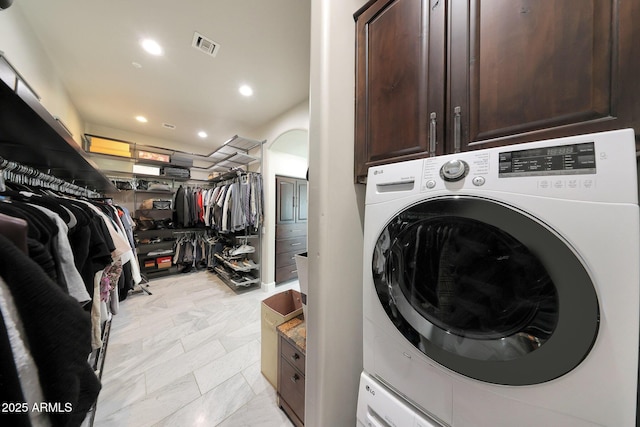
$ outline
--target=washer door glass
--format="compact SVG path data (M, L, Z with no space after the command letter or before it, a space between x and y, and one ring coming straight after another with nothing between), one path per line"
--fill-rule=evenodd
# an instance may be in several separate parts
M588 355L597 334L599 317L597 296L589 275L569 245L556 233L541 222L505 204L474 197L436 198L414 205L391 220L379 236L373 254L373 279L378 296L388 316L401 333L418 349L439 363L463 375L493 383L519 385L540 383L559 377L577 366Z

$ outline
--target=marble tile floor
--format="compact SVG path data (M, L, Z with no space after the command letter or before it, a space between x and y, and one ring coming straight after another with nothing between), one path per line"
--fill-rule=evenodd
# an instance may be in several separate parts
M213 273L202 271L183 275L173 275L151 281L149 289L154 295L133 294L120 304L120 311L113 319L102 378L103 388L99 396L94 422L94 427L179 427L287 427L293 425L276 404L276 391L261 373L260 359L261 345L261 301L274 294L291 288L299 290L298 282L292 282L278 286L274 292L265 292L258 288L240 293L234 292Z

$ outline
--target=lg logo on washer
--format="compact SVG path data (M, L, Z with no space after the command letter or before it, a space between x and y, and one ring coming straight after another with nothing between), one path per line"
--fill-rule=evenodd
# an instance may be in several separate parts
M374 390L368 385L366 385L365 389L373 396L375 396L375 390Z

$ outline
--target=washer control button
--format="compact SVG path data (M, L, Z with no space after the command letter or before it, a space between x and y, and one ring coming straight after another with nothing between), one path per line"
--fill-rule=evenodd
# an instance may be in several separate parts
M436 185L436 181L434 180L427 180L425 184L427 189L433 189Z
M458 181L462 179L467 175L469 171L469 167L467 163L461 160L454 159L446 163L441 167L440 172L441 177L445 180L453 182Z
M472 183L476 186L480 186L484 185L485 181L485 178L481 176L477 176L473 178Z

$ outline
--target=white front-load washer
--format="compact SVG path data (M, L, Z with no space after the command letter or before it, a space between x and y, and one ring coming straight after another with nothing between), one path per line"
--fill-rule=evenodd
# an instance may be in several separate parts
M634 131L626 129L422 159L370 168L366 193L364 260L364 371L440 422L453 427L598 426L624 427L636 425L640 294L640 235Z

